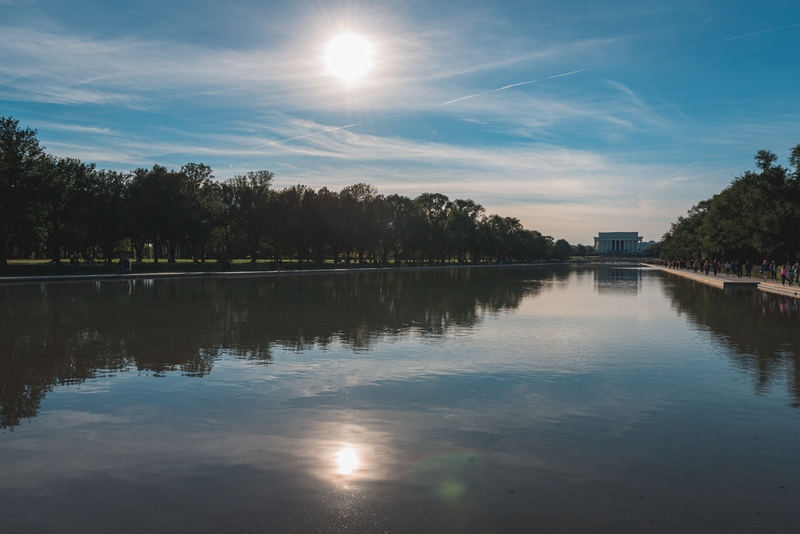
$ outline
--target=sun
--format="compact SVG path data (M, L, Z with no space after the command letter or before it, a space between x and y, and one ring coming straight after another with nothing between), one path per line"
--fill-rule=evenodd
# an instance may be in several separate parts
M363 75L372 65L372 47L368 41L362 37L351 33L346 33L337 36L327 45L326 60L328 70L334 75L348 82L354 81Z

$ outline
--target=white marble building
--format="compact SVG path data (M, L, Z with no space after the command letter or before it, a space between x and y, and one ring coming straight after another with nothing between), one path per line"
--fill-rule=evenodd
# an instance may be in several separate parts
M638 235L638 232L599 232L599 236L594 238L594 248L597 253L636 253L641 252L642 237Z

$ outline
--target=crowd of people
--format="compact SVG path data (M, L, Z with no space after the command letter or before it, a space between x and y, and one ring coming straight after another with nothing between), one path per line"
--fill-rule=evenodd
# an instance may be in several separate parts
M743 274L748 278L752 277L754 266L749 260L744 263L733 260L728 262L715 259L711 260L693 260L689 261L679 260L667 262L668 267L674 269L682 269L716 276L723 272L727 275L741 278ZM759 268L760 275L764 282L771 281L777 283L779 277L782 285L793 285L796 280L800 286L800 262L779 264L775 261L769 262L765 258Z

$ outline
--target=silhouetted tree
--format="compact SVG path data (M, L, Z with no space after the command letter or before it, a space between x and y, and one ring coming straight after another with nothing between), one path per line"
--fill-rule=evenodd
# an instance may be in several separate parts
M24 129L19 127L19 122L10 117L0 117L0 265L7 265L7 259L14 241L29 233L33 226L34 202L36 195L36 185L32 171L43 150L36 138L36 131L29 128Z
M125 228L127 207L127 189L130 178L129 174L103 170L95 173L92 181L89 202L88 232L92 243L98 242L103 252L103 257L108 264L112 263L113 255L117 245L125 236Z
M371 184L357 183L336 192L323 187L317 191L302 185L276 190L272 189L273 173L263 170L235 176L222 182L215 181L212 169L201 163L186 163L178 172L158 165L125 173L101 170L77 160L46 155L39 146L34 131L20 129L17 120L0 118L0 264L5 263L11 250L26 257L45 243L52 260L58 262L67 246L94 258L98 248L106 262L111 263L116 247L123 243L132 245L137 261L142 261L146 249L152 246L153 260L158 263L165 246L171 263L177 260L179 247L204 261L207 249L231 258L248 250L253 263L263 252L324 262L326 258L364 261L423 260L430 262L531 261L564 255L553 244L552 238L524 228L518 219L486 214L484 208L471 199L450 200L440 193L424 193L413 199L398 195L381 196ZM769 217L791 220L797 216L797 174L775 166L775 155L764 150L757 155L760 172L742 177L742 184L754 178L763 192L752 196L751 202L762 203L777 195L790 199L774 213L765 214L752 229L771 224ZM754 241L770 239L776 249L789 250L793 237L785 231L779 244L774 231L754 233ZM800 147L793 154L794 167L800 159ZM738 190L731 190L732 203L739 200Z
M251 262L256 263L258 249L267 237L270 225L270 212L271 184L274 174L265 170L261 170L236 176L227 181L232 188L237 209L236 218L240 230L249 245Z
M800 257L800 239L796 230L800 225L800 178L797 167L800 162L800 144L791 151L789 160L791 168L787 169L775 163L778 157L770 151L760 149L755 157L758 172L748 171L735 178L729 186L710 199L700 202L689 211L685 217L679 217L664 236L660 245L661 257L669 260L714 258L759 262L766 258L787 261Z
M51 261L58 264L65 246L70 243L73 251L85 235L85 228L79 228L83 213L88 208L91 184L95 170L93 164L86 165L76 159L54 157L48 155L40 158L36 167L37 182L39 185L36 206L36 218L40 236L47 246Z
M224 208L221 197L220 185L213 180L212 169L204 164L188 163L181 168L181 172L186 178L185 185L187 189L185 194L188 204L183 211L184 219L184 226L188 240L192 247L194 255L201 261L205 261L205 253L207 244L215 228L219 223Z
M478 237L478 225L479 219L484 213L484 208L470 199L465 200L457 199L450 206L447 216L445 227L448 237L449 244L458 261L462 263L467 261L467 255L470 251L473 261L480 256L480 241Z
M556 259L563 261L567 259L571 256L572 252L572 247L567 241L563 239L559 239L554 243L553 248L553 252L552 256Z
M433 193L424 193L413 200L422 215L422 223L419 227L420 233L420 240L425 257L430 261L437 260L444 261L447 243L446 232L445 230L448 212L450 208L449 198L443 194Z

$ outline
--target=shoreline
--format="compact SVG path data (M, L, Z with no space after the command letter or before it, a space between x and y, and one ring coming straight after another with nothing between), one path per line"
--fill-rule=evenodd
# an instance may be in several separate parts
M672 269L659 265L643 264L641 265L660 270L669 274L724 289L737 288L755 288L760 284L760 279L743 277L741 278L733 277L723 274L715 276L712 274L697 273L682 269Z
M217 271L193 272L134 273L126 274L48 275L10 277L0 277L0 285L10 285L56 283L109 282L118 281L172 279L198 279L209 278L230 279L317 275L337 275L346 274L430 271L460 269L481 269L524 268L559 265L571 265L563 262L556 263L494 264L393 267L364 267L255 271L221 272Z
M757 278L744 278L731 277L727 275L715 276L711 274L707 275L698 273L690 272L683 269L672 269L659 265L641 264L641 265L660 270L666 273L722 289L742 288L740 289L757 289L764 292L796 298L800 298L800 283L794 286L789 286L770 281L766 282L762 281L760 276Z

